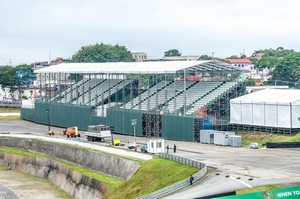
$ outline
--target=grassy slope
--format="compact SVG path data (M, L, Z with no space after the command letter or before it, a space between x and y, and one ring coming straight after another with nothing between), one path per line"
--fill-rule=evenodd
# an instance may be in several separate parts
M8 107L0 107L0 113L20 113L20 108ZM21 118L18 116L0 116L0 120L18 120Z
M197 173L198 169L193 167L181 164L168 160L158 158L154 158L151 160L143 162L140 169L138 171L129 181L125 183L121 186L116 189L110 189L108 193L103 197L106 199L113 199L111 198L120 199L135 198L146 194L170 185L175 183L186 178L192 174Z
M0 107L0 113L20 113L20 108L8 107Z
M85 168L81 166L59 160L56 159L49 156L44 155L32 152L29 152L25 150L13 148L0 148L0 151L4 152L11 153L24 156L30 156L48 159L50 159L58 162L81 173L85 175L103 182L109 186L110 187L119 187L125 181L111 177Z
M251 142L258 142L260 147L267 142L300 142L300 133L291 135L276 134L266 133L259 133L255 132L251 133L250 132L246 133L240 133L236 135L241 135L243 139L243 146L249 146Z
M49 159L54 160L79 172L83 174L103 182L109 187L107 194L105 194L105 198L108 199L119 198L117 199L128 198L135 198L139 196L147 194L164 187L186 178L192 174L196 173L198 169L193 167L181 164L171 161L158 158L157 157L147 161L140 161L141 167L133 177L127 182L122 180L110 177L82 167L77 165L61 161L48 156L36 153L26 151L21 149L11 148L0 148L0 151L21 155L26 156L31 156Z

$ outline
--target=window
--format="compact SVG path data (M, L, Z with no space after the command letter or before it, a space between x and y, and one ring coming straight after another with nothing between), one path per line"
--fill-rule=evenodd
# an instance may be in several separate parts
M157 147L160 148L161 148L162 145L161 142L157 142Z

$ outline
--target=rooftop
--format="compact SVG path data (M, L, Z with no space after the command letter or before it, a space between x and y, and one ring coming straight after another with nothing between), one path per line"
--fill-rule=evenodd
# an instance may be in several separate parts
M214 71L242 71L242 69L223 62L212 60L205 61L171 61L137 62L117 62L95 63L62 63L57 65L53 65L45 68L35 70L35 73L72 73L93 74L100 73L123 74L143 74L166 73L175 73L179 71Z
M268 103L292 103L298 101L300 101L300 90L298 89L266 89L259 91L248 94L231 100L229 101L236 103L238 102L243 103L259 103L263 102Z

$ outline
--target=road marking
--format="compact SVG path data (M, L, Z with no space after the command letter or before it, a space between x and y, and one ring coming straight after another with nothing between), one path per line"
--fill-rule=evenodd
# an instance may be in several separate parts
M4 196L0 194L0 199L5 199L5 197Z
M230 176L230 179L234 180L248 187L248 188L252 188L252 186L241 180L237 180L237 179Z

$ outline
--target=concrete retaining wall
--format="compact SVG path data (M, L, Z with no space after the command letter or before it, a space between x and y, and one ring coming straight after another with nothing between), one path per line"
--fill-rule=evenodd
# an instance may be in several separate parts
M109 155L87 150L88 149L77 148L74 146L69 146L56 143L52 142L45 142L37 140L28 139L12 138L0 138L0 147L11 147L20 148L36 152L41 153L60 159L68 161L73 163L78 164L93 170L99 171L112 176L127 180L139 169L140 165L135 161Z
M76 171L58 163L52 160L41 158L25 156L0 152L0 166L5 167L9 169L16 170L28 174L45 178L51 180L55 184L68 193L77 199L97 199L101 198L107 189L104 183L86 176Z

